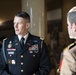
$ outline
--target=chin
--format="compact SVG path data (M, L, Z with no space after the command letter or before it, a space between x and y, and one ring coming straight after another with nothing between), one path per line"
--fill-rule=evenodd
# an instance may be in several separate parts
M16 32L15 32L16 35L20 34Z

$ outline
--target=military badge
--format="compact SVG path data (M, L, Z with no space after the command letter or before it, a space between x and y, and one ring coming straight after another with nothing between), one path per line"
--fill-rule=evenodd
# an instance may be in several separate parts
M8 45L8 48L11 48L12 46L12 41L10 41Z
M36 44L37 45L33 45L29 48L29 52L31 50L35 51L33 50L38 50L38 45Z
M36 45L32 45L30 48L29 46L29 53L38 53L38 44L34 44Z
M15 51L17 50L13 48L9 48L6 50L11 51Z
M8 44L8 48L11 48L12 46L12 44Z
M18 45L18 43L17 43L14 45Z

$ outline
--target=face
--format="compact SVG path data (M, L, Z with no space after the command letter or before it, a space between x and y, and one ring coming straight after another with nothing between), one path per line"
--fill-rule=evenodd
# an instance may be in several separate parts
M27 34L28 33L28 29L30 25L30 23L28 23L25 19L21 17L15 16L14 19L14 26L15 34L23 36Z
M67 29L68 27L68 33L70 38L76 39L76 24L74 22L71 26L71 24L67 18L67 25L68 23Z

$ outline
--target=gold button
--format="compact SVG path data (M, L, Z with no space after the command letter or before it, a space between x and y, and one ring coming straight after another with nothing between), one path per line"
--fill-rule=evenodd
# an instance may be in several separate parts
M23 62L21 62L21 65L23 65Z
M21 55L21 58L23 58L23 55Z
M23 69L20 71L23 72Z

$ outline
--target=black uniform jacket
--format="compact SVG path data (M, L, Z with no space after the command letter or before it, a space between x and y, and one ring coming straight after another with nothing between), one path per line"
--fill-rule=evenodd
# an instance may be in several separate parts
M4 47L4 52L3 49L1 50L0 55L0 75L49 75L51 63L50 64L50 59L49 55L48 50L45 43L44 44L44 40L43 42L39 37L29 34L29 35L23 49L21 49L20 43L18 39L18 36L15 36L11 38L5 40ZM5 62L5 58L6 57L7 63ZM4 54L3 54L5 51L5 57L4 58Z

